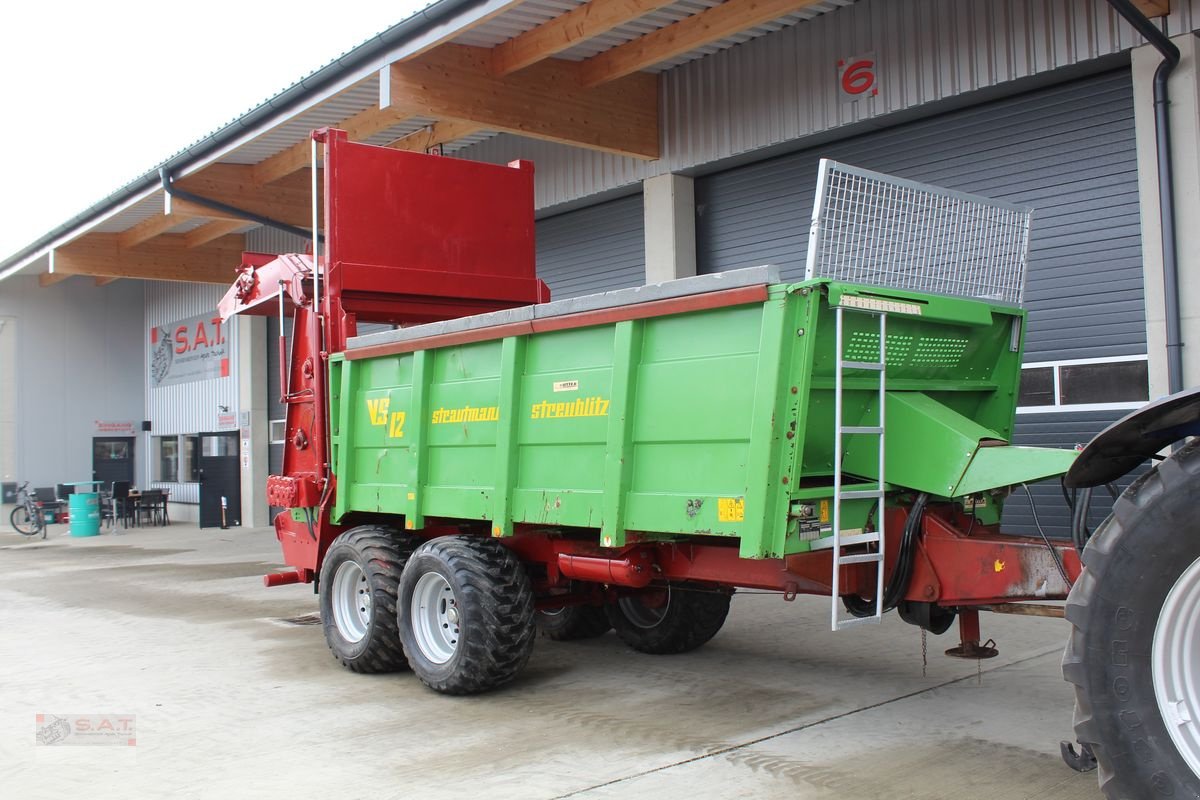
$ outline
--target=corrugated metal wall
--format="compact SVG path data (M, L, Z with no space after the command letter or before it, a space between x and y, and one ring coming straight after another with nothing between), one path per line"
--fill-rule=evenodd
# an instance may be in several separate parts
M608 290L645 284L644 222L642 197L640 193L634 196L619 199L539 220L536 227L538 276L550 286L552 299L563 299Z
M1035 207L1026 300L1030 314L1026 358L1030 361L1143 354L1146 350L1139 211L1130 75L1126 69L946 114L704 177L696 181L698 260L701 273L767 263L779 264L789 279L803 274L818 159L824 156L855 165Z
M218 416L227 413L233 414L235 423L239 419L238 386L237 325L224 325L224 334L229 343L229 376L196 381L173 386L153 387L143 371L142 378L145 386L147 418L151 420L153 436L210 432L223 429L234 430L236 426L219 427ZM217 285L146 281L145 286L145 363L151 363L149 331L152 327L169 325L179 320L205 313L216 314L216 307L226 288ZM194 483L164 483L154 482L155 486L169 488L172 502L199 503L199 485ZM150 458L156 457L152 446Z
M535 180L537 207L548 208L667 172L679 172L787 142L870 121L900 111L917 111L931 104L972 102L968 94L1122 52L1141 42L1102 0L862 0L854 5L662 73L662 159L649 162L503 134L457 152L455 156L499 163L522 157L538 165ZM878 63L878 96L846 103L837 90L837 61L872 53ZM1172 35L1191 30L1200 19L1200 0L1173 0L1167 29Z

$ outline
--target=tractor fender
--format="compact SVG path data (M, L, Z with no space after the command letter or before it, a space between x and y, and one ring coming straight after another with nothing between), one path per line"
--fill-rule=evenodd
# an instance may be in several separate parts
M1085 447L1065 474L1064 482L1067 488L1095 487L1112 482L1128 473L1165 447L1186 437L1200 435L1200 386L1164 397L1130 413L1095 436Z

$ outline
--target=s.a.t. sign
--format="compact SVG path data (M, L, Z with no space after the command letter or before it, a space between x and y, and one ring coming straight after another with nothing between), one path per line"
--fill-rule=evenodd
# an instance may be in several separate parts
M840 59L837 63L837 69L839 93L844 101L854 101L866 97L873 97L879 94L878 81L876 70L877 64L874 53L868 53L862 55L844 59Z
M229 373L229 345L220 318L213 314L203 314L177 321L168 325L150 328L150 379L152 387L163 387L213 378L227 377Z

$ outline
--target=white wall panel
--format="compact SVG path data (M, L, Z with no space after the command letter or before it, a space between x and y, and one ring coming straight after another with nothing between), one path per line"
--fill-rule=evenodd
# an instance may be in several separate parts
M0 297L0 318L7 318L5 337L14 337L3 353L15 352L15 370L0 368L0 375L14 375L13 384L5 389L15 406L15 423L12 427L17 460L7 480L30 481L35 487L91 479L94 420L141 423L145 411L143 398L144 352L142 345L142 288L136 281L121 281L99 288L88 278L74 278L49 287L40 287L36 276L15 276L4 281ZM140 436L134 466L140 476L145 457Z

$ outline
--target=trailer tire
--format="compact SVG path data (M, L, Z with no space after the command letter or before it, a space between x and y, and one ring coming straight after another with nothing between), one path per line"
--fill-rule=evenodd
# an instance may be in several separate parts
M1195 512L1200 489L1200 440L1196 440L1137 480L1117 501L1112 512L1090 540L1082 555L1085 569L1068 597L1066 615L1073 627L1063 659L1063 676L1076 687L1075 732L1080 742L1090 745L1097 759L1100 788L1108 800L1151 797L1200 798L1200 693L1189 677L1200 665L1200 528ZM1195 722L1189 725L1177 721L1188 716ZM1169 726L1164 717L1175 717Z
M655 590L639 595L628 595L605 607L608 619L619 638L631 648L648 654L677 654L691 651L703 645L718 633L725 621L730 607L731 592L721 590L691 589L674 585L662 590ZM666 597L657 604L647 603L646 598L661 597L664 592Z
M360 673L385 673L404 669L408 666L400 643L395 614L398 582L406 561L420 543L420 539L385 526L369 525L355 528L341 534L328 549L322 564L319 587L320 614L326 640L335 658L352 671Z
M552 640L561 641L595 638L604 634L612 627L604 608L600 606L575 605L547 611L538 611L536 617L536 625L543 635Z
M488 691L513 679L529 660L536 636L534 621L534 593L522 562L498 541L467 536L448 536L430 540L414 551L400 579L397 615L402 646L415 675L429 687L441 693L461 695Z

